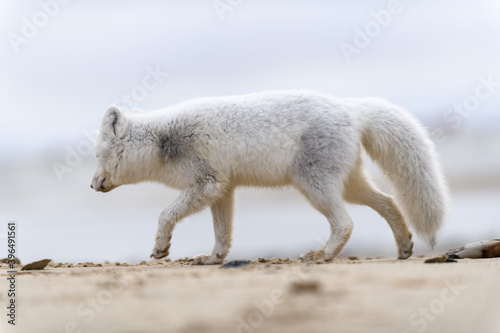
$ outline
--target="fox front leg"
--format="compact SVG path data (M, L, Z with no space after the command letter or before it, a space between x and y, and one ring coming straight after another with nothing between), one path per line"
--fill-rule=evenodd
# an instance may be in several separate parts
M225 192L223 196L211 205L211 211L213 218L213 222L215 238L215 244L211 254L209 255L199 255L194 258L193 265L213 265L222 263L230 250L232 239L232 226L233 218L234 196L234 189L230 189Z
M190 215L198 212L208 205L210 205L219 199L224 191L224 186L211 175L205 175L196 181L195 185L187 189L168 207L159 215L158 228L156 235L155 244L150 258L159 259L166 257L169 253L170 243L175 225L184 218Z
M172 237L171 233L167 234L168 233L163 233L157 232L157 234L155 240L155 246L150 257L151 258L156 259L160 259L168 256L169 252L169 249L171 245L170 241Z

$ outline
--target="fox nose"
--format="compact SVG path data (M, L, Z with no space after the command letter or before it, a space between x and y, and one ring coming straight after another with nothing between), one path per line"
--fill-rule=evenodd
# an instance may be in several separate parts
M90 185L91 189L93 189L93 185L92 184Z

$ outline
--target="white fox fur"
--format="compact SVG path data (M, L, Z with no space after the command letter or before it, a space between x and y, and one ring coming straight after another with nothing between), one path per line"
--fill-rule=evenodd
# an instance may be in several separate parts
M396 239L399 259L411 257L413 244L405 219L419 235L434 245L437 231L443 223L448 199L447 188L436 155L433 143L418 121L400 107L379 99L342 99L307 91L284 91L215 98L197 99L156 112L123 114L117 107L110 107L102 120L95 146L98 166L91 185L96 191L107 192L121 185L153 180L183 191L180 196L160 214L156 242L151 256L158 259L167 256L174 227L180 220L209 206L212 212L216 242L211 255L202 255L195 258L194 264L220 264L227 255L231 246L234 190L236 186L260 186L269 187L291 185L301 191L314 207L326 217L331 227L331 235L322 250L309 252L302 256L303 260L330 260L339 253L349 238L352 230L352 222L346 211L343 201L370 206L388 221ZM362 146L380 166L395 187L396 200L378 190L366 176L361 158Z

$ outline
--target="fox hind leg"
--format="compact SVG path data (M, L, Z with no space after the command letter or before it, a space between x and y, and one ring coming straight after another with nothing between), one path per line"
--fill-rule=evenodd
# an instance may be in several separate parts
M350 171L355 165L360 147L354 143L359 141L354 127L348 114L340 116L341 124L319 121L301 136L300 149L296 156L292 171L292 182L305 196L314 207L326 217L330 225L330 235L322 250L305 254L301 259L305 260L319 260L330 261L340 252L350 237L353 226L351 219L346 210L342 195L345 181Z
M350 217L347 212L341 194L341 190L330 181L332 177L330 175L318 182L310 182L304 183L298 186L300 190L314 207L326 217L330 225L330 235L326 243L320 251L311 251L302 255L301 258L304 261L330 261L340 252L350 237L353 228L353 224ZM316 184L329 184L320 186Z
M346 181L344 193L344 199L348 202L356 204L367 205L379 213L388 223L394 235L398 250L398 259L408 259L413 253L413 246L412 235L406 224L403 216L394 199L390 196L378 190L370 181L367 177L364 170L360 159L355 168Z

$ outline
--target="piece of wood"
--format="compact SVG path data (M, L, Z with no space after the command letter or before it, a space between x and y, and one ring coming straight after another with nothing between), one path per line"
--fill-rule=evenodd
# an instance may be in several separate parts
M466 245L462 247L450 250L446 254L452 258L460 259L469 258L473 259L490 258L500 257L500 239L495 239L493 240L489 240L472 243Z

